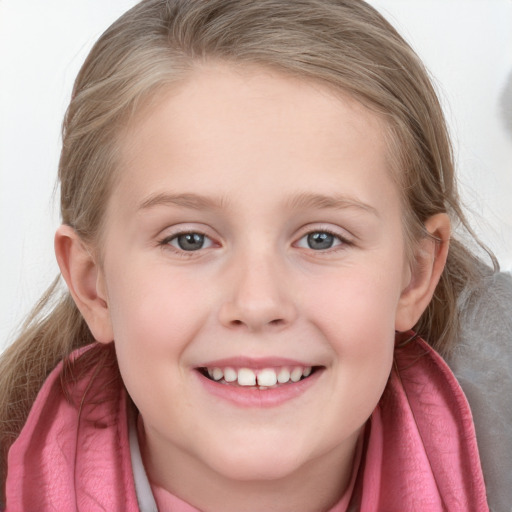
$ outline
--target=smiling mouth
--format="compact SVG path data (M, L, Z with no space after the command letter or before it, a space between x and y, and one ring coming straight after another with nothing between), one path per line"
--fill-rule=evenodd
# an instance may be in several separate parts
M257 389L272 389L302 381L314 374L321 367L309 366L285 366L274 368L251 369L245 367L235 368L229 367L203 367L198 369L200 373L210 380L220 384Z

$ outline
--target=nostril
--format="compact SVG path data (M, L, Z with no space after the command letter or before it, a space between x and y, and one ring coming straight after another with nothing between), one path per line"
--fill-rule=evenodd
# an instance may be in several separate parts
M267 325L274 326L280 326L286 323L285 320L281 319L276 319L269 321ZM239 326L245 325L244 321L239 319L235 319L230 322L232 326L238 327Z

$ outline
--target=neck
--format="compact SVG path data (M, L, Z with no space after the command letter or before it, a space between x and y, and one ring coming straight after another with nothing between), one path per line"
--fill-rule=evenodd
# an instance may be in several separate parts
M279 478L243 479L230 478L197 460L192 454L175 447L166 450L158 441L154 442L151 436L147 437L141 428L139 435L145 465L150 481L200 510L207 510L211 512L260 512L264 510L271 512L287 512L291 510L295 512L327 511L340 500L349 486L355 462L358 462L356 450L359 433L355 434L347 443L309 462L292 473Z

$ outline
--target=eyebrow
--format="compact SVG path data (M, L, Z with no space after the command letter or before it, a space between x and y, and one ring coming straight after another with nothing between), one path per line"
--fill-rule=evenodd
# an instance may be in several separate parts
M304 209L308 208L325 209L336 209L341 210L350 208L354 208L362 210L372 214L380 218L380 216L376 208L353 197L342 195L332 195L334 196L312 193L302 193L291 198L288 203L292 209Z
M222 209L225 205L226 201L222 198L215 198L189 193L180 194L159 193L148 196L149 197L142 201L138 209L143 210L152 208L156 206L176 206L200 210L205 209L209 209L213 210L218 209Z

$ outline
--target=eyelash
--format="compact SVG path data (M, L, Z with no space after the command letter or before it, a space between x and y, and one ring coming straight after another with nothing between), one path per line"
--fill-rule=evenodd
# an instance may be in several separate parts
M170 250L177 255L186 258L193 257L203 249L206 247L202 247L196 250L187 250L172 246L171 242L178 239L180 237L188 235L198 235L210 241L211 245L205 248L207 249L216 243L205 233L197 230L192 230L174 233L158 241L158 245L166 249ZM320 228L308 231L303 233L294 244L296 246L302 240L310 235L319 234L325 234L334 237L339 243L330 248L315 250L310 247L304 249L309 249L315 253L324 254L343 250L354 245L351 241L332 230Z
M311 235L316 234L326 234L331 236L338 240L339 244L333 246L322 250L315 250L309 247L309 249L316 253L323 254L335 252L343 250L354 245L353 242L333 230L326 228L321 228L317 229L310 230L301 235L301 236L295 244L295 245L303 239Z
M182 257L187 258L192 257L196 255L196 253L200 252L203 247L197 250L192 250L188 251L171 245L171 242L178 239L180 237L188 235L198 235L203 237L211 241L212 245L215 243L208 235L201 231L195 230L188 230L175 233L171 235L167 236L158 242L158 245L165 249L170 250L175 254Z

